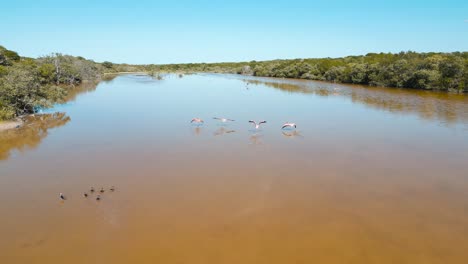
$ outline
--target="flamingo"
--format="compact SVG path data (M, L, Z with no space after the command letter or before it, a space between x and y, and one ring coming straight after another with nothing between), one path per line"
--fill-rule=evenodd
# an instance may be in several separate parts
M101 187L100 192L100 193L104 193L105 191L103 187Z
M91 187L90 190L91 194L92 193L95 191L94 187Z
M250 120L249 123L253 123L255 125L255 129L257 129L258 130L261 124L266 123L268 122L266 121L261 121L258 123L252 120Z
M200 118L193 118L191 121L191 123L203 124L205 122Z
M287 122L283 124L282 129L283 129L287 127L296 128L297 127L295 123Z
M97 201L101 200L99 193L96 198Z
M225 118L214 117L212 118L220 121L223 123L225 123L229 121L230 122L234 121L236 120Z
M87 195L89 194L85 193L82 195L86 198L89 196Z
M115 187L113 185L110 189L110 191L114 192L115 191Z
M66 199L63 193L60 193L59 196L61 200L66 200Z

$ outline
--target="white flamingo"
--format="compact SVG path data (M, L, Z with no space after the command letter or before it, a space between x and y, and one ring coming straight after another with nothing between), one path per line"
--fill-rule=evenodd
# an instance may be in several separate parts
M252 120L250 120L249 123L253 123L255 125L255 129L259 130L257 129L259 129L261 124L266 123L268 122L266 121L262 121L258 122L258 123Z
M287 122L283 124L282 129L283 129L287 127L296 128L297 127L295 123Z
M223 123L225 123L229 121L230 122L232 122L236 120L225 118L214 117L212 118L220 121Z

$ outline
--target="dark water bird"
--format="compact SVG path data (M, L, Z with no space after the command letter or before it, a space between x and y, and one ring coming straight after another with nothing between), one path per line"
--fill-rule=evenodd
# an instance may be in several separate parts
M82 195L86 198L89 196L87 195L89 194L85 193Z
M61 193L60 192L59 197L61 200L66 200L66 199L63 193Z
M191 123L202 124L205 122L200 118L193 118L191 121Z
M225 123L229 121L230 122L232 122L236 120L225 118L213 117L213 119L221 121L223 123Z
M259 129L261 124L266 123L268 122L266 121L262 121L258 122L258 123L252 120L249 120L249 123L253 123L255 125L255 129L259 130L257 129Z
M103 187L101 187L100 192L100 193L104 193L105 191Z
M282 129L283 129L287 127L296 128L297 127L295 123L287 122L283 124Z
M91 187L90 191L92 194L95 190L94 187Z
M114 192L115 191L115 187L113 185L110 189L110 191Z
M99 194L98 194L96 198L97 201L101 200L101 198Z

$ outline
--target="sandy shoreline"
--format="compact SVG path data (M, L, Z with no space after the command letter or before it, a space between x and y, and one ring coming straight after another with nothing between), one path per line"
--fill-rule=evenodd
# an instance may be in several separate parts
M23 119L18 118L17 119L8 121L0 121L0 132L5 131L10 129L14 129L19 127L20 126L25 122L21 120Z

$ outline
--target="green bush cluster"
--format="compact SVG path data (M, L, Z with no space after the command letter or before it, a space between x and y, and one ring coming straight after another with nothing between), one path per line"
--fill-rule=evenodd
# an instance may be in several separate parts
M9 50L8 50L2 46L0 46L0 65L3 66L9 66L13 64L15 62L20 60L20 56L16 52Z
M102 66L92 61L86 60L80 57L76 57L59 54L54 54L37 59L23 58L19 56L16 52L10 51L0 46L0 120L10 119L20 115L36 112L38 109L52 106L53 103L60 101L67 95L68 88L79 84L84 80L93 80L99 78Z

